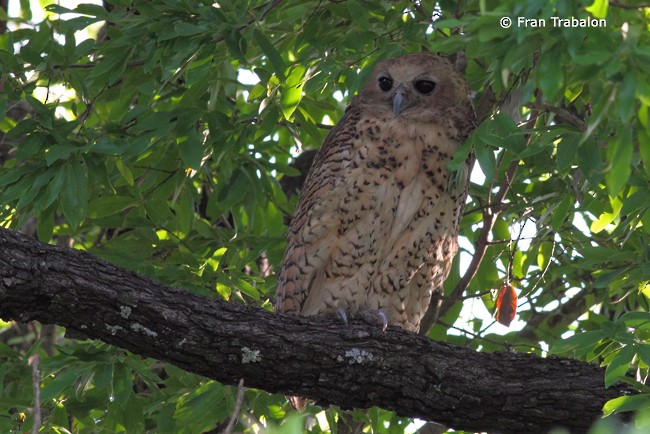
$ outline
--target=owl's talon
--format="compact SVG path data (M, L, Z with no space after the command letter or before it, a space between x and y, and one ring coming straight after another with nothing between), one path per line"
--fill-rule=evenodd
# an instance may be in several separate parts
M388 324L388 320L386 315L382 310L366 309L359 311L359 317L367 323L371 325L376 325L379 323L381 326L382 331L386 331Z
M382 310L378 310L380 311L377 311L377 314L380 318L382 322L382 331L386 331L388 324L388 320L386 315Z
M337 313L339 317L343 322L347 327L349 325L347 315L344 309L342 308L338 308L337 311Z

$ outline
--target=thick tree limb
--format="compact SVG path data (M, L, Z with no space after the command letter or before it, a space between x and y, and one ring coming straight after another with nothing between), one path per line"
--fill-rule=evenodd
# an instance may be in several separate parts
M609 399L632 392L621 384L605 390L603 383L603 371L595 366L571 360L512 353L483 353L432 341L422 336L391 328L385 333L378 328L356 323L346 328L331 318L305 318L275 314L263 310L203 297L168 288L80 251L42 244L22 234L0 228L0 317L6 320L31 321L54 323L144 356L153 357L227 384L236 385L242 377L246 385L270 391L312 397L322 404L335 404L345 408L384 407L401 415L436 421L458 429L510 433L541 433L561 424L575 433L584 432L601 413L601 407Z

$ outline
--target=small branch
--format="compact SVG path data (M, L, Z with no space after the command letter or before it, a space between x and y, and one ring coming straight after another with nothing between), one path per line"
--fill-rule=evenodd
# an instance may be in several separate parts
M97 66L99 62L89 62L91 63L77 64L51 64L52 69L60 69L64 68L69 69L84 69L93 68ZM144 65L145 61L136 61L125 64L127 69L139 67ZM101 61L103 58L98 59Z
M483 213L483 226L476 243L476 250L469 267L448 298L443 304L443 315L453 304L457 298L461 297L471 281L475 276L489 245L488 238L493 228L500 211L499 207L485 207ZM504 199L510 188L520 162L518 159L514 159L506 171L505 176L494 199L491 203L497 205L502 204Z
M232 430L234 427L239 417L239 413L240 413L244 398L244 394L245 390L244 385L244 380L245 379L241 378L238 384L238 391L236 400L234 408L228 424L224 430L222 434L231 434Z
M32 368L32 385L34 393L34 399L33 416L34 420L32 430L32 434L38 434L40 430L42 422L41 421L40 392L40 373L39 366L40 358L38 354L34 354L34 355L30 357L29 362Z
M589 307L587 304L587 296L591 292L583 288L579 293L575 295L566 303L562 304L552 311L537 312L531 315L526 322L526 326L516 334L520 339L535 340L546 338L537 336L540 325L545 321L549 330L562 325L569 325L584 313Z
M624 9L632 10L637 9L641 9L650 8L650 4L644 4L630 5L619 3L618 1L614 1L610 0L609 3L610 6L619 8Z
M568 123L574 126L582 131L585 131L587 127L586 123L579 117L572 113L568 110L562 107L558 107L543 103L531 103L524 106L537 111L552 113L556 115L560 120Z

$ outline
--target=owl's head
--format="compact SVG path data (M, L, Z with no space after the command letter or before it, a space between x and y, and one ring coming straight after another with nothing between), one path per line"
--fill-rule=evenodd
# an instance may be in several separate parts
M376 66L368 82L353 103L364 106L378 114L399 117L410 122L441 123L448 120L464 123L473 121L473 112L469 99L469 89L462 76L449 61L433 53L422 52L414 54L409 54L380 62Z

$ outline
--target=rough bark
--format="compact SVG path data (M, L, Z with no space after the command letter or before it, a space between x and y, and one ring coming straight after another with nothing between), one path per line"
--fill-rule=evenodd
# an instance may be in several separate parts
M347 327L330 318L303 318L276 314L263 310L195 295L165 286L77 250L43 244L16 232L0 229L0 317L6 320L31 321L58 324L70 330L126 349L140 355L158 359L227 384L236 385L241 377L248 387L309 397L323 405L335 404L345 408L365 408L376 406L396 411L399 415L436 421L457 429L509 433L543 433L555 426L565 426L575 433L586 432L591 423L600 416L602 405L611 398L632 392L621 384L605 390L602 370L592 365L562 358L546 358L514 353L483 353L432 341L425 337L392 328L384 333L375 327L354 323Z

